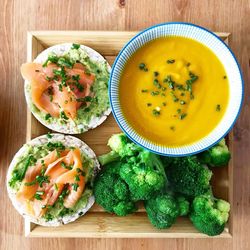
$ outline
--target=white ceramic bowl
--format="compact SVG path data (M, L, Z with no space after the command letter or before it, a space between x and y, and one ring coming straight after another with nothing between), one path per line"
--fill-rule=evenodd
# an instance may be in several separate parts
M113 114L119 126L132 141L149 150L158 154L172 156L184 156L198 153L207 149L215 144L225 136L230 131L238 117L242 105L243 95L243 79L239 65L234 55L230 49L220 38L210 31L202 27L189 23L165 23L153 26L139 33L128 42L120 52L115 61L112 68L109 85L109 96ZM159 37L165 37L168 36L179 36L191 38L203 44L212 50L217 56L225 68L229 83L229 88L230 94L228 106L223 117L217 126L205 137L191 144L177 147L169 147L155 144L147 140L135 131L126 120L121 110L119 98L119 81L124 67L131 55L146 43Z

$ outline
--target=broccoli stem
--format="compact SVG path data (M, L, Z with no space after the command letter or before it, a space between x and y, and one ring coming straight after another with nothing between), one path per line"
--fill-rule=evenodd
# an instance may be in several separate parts
M105 154L102 155L98 157L98 159L102 166L103 166L109 163L119 160L120 158L119 154L114 151L110 151L109 153Z

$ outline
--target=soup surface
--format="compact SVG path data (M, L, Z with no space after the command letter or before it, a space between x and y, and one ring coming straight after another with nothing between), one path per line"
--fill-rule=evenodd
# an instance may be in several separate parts
M225 70L223 66L215 54L208 48L202 44L194 40L182 37L162 37L148 43L134 53L127 63L121 76L119 90L120 103L125 117L130 125L135 129L135 131L146 139L160 145L171 147L181 146L190 144L204 137L212 131L223 117L228 103L229 95L229 85Z

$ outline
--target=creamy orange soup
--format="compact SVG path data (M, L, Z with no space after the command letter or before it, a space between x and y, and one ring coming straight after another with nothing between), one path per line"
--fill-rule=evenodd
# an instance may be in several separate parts
M120 103L125 117L130 125L142 136L146 139L160 145L171 147L181 146L190 144L208 135L217 125L222 118L227 107L229 96L229 85L225 69L215 54L209 48L194 40L181 37L167 37L154 40L148 43L134 53L126 64L120 80L119 93Z

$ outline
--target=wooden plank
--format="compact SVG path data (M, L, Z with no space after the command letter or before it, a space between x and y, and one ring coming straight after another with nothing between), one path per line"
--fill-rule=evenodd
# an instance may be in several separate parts
M103 237L108 238L110 237L115 238L132 238L136 237L145 238L193 238L208 238L209 236L200 233L193 227L188 218L179 218L177 222L169 229L158 230L158 229L152 227L145 213L134 214L125 217L120 217L106 213L92 213L88 213L88 214L74 222L57 228L50 228L39 226L37 226L32 230L31 237L72 237L76 238L80 237L101 238ZM231 236L228 232L228 228L226 227L223 233L214 238L231 238Z
M155 229L149 222L145 214L145 210L141 202L138 211L131 217L121 218L109 215L99 206L95 204L88 213L88 217L85 216L79 220L59 228L49 229L45 230L42 226L35 225L26 220L25 227L26 236L33 237L49 237L49 235L56 237L142 237L167 237L172 238L176 236L176 238L183 237L207 237L202 234L197 232L188 220L184 219L179 219L173 228L165 231ZM71 42L77 42L86 44L99 50L105 57L112 66L118 52L121 48L129 39L138 32L123 32L83 31L77 32L55 31L51 32L47 31L33 31L28 33L28 60L33 60L36 55L42 50L48 46L52 46L56 43ZM100 126L83 134L77 136L91 147L98 156L111 150L106 145L108 140L113 133L121 132L115 120L111 114L106 121ZM215 168L212 181L213 186L213 190L216 196L228 200L230 191L228 168ZM27 138L34 138L49 131L48 129L38 122L30 112L28 112L27 127ZM224 233L219 236L221 238L226 237L231 237L230 231L227 227ZM227 40L229 33L221 33L216 34L221 36L222 39ZM126 224L131 225L130 232L126 228ZM140 224L143 219L147 226L145 230L144 224ZM101 217L103 219L102 223L98 224ZM96 229L96 227L102 228L102 231ZM109 229L105 233L103 228ZM228 140L230 146L232 141ZM95 223L95 227L90 223ZM117 44L118 39L120 42Z

